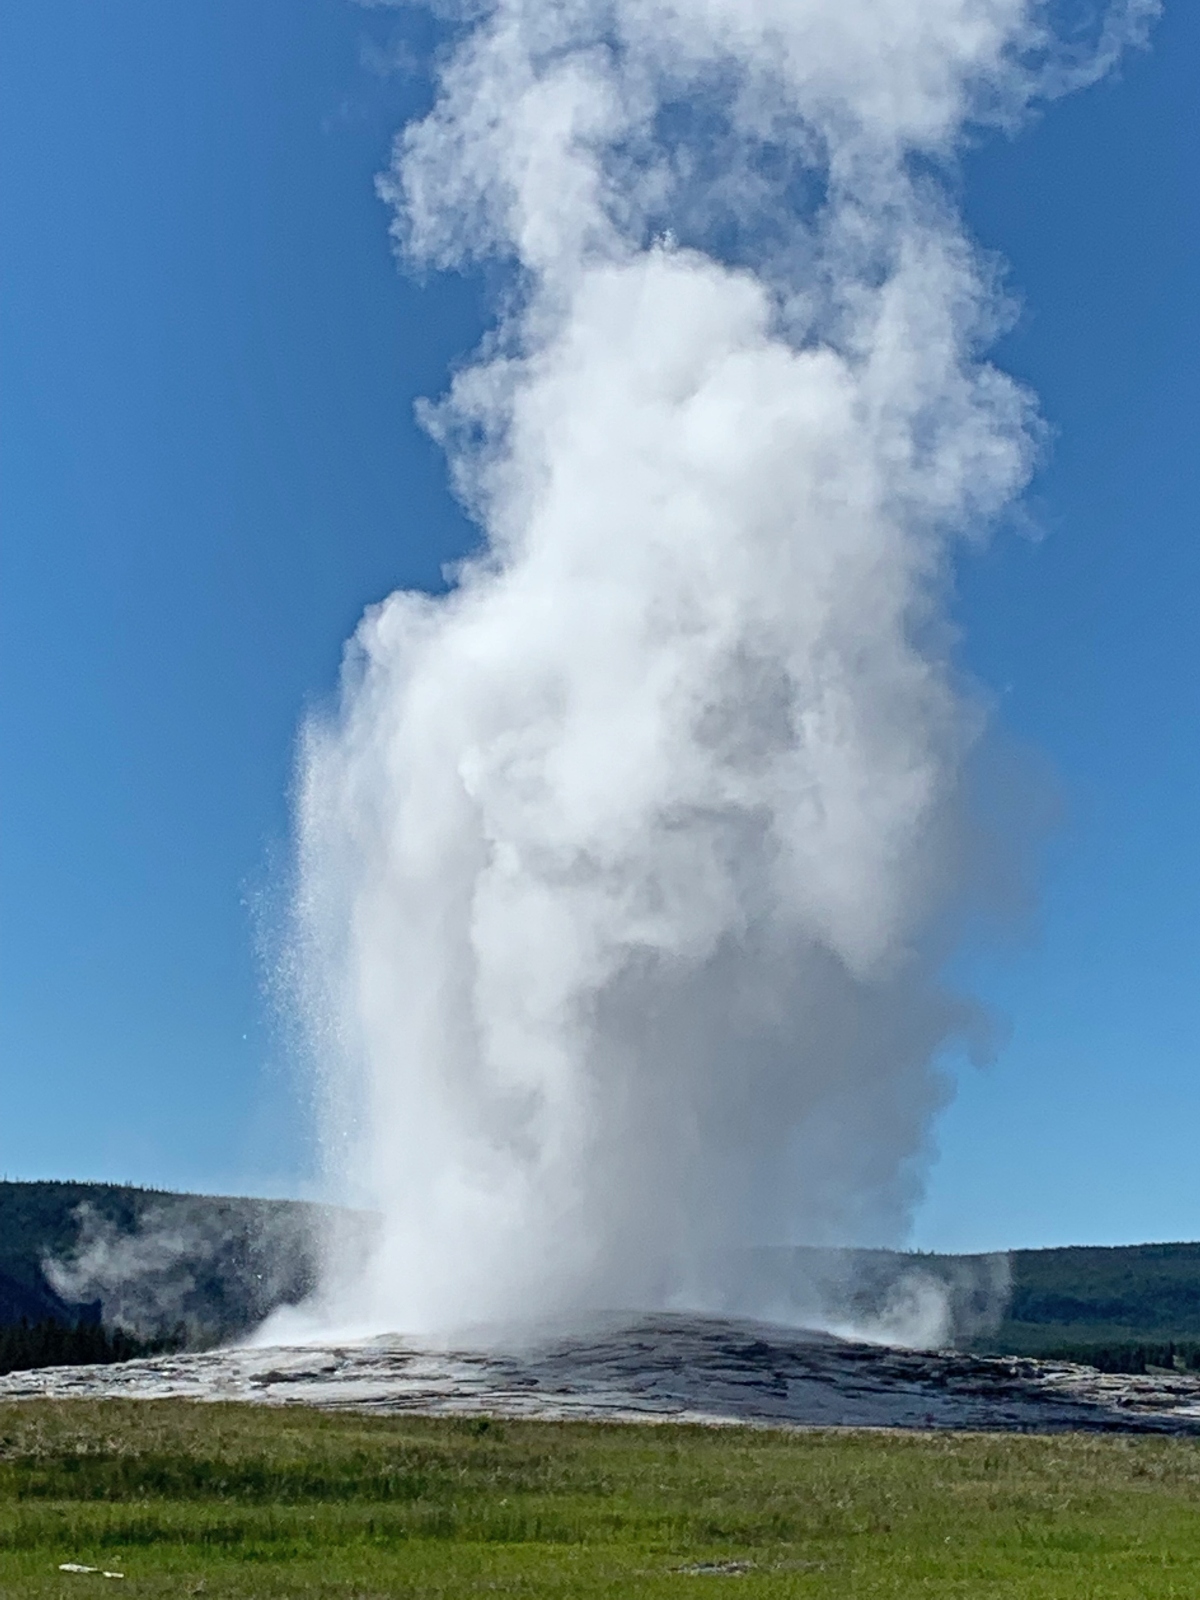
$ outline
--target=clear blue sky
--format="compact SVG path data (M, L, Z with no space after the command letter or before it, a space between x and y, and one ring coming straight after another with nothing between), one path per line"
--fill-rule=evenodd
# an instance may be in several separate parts
M423 101L431 28L422 15L315 0L207 0L204 6L69 3L7 8L1 78L0 380L0 896L0 1172L299 1193L312 1178L311 1153L255 949L277 906L294 733L305 706L331 690L342 644L364 605L400 584L430 584L473 534L447 493L441 457L412 421L413 397L435 393L482 328L482 285L458 277L419 284L396 273L372 182L395 128ZM1038 390L1056 438L1028 503L1036 537L1009 532L962 567L957 606L965 665L995 692L998 719L1054 779L1061 815L1043 859L1040 910L1005 954L962 964L1009 1029L993 1066L963 1073L913 1240L931 1248L1200 1236L1200 161L1200 10L1173 0L1148 53L1130 60L1120 78L1053 107L1016 139L985 141L964 167L965 206L978 237L1005 257L1024 310L999 359Z

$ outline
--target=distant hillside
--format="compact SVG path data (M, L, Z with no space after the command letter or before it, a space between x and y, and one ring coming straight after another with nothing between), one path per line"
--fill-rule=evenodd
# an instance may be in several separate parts
M186 1195L114 1185L57 1182L5 1183L0 1183L0 1322L95 1319L146 1339L181 1334L189 1345L207 1344L245 1332L280 1305L300 1302L315 1284L320 1234L330 1212L303 1202Z
M278 1307L302 1301L315 1285L322 1238L335 1223L348 1241L365 1239L371 1219L302 1202L190 1195L103 1184L2 1182L0 1186L0 1325L27 1322L102 1323L143 1339L177 1338L196 1346L241 1334ZM1177 1359L1200 1361L1200 1242L1112 1247L1072 1247L987 1256L956 1256L869 1250L774 1249L744 1252L719 1272L729 1298L763 1316L802 1321L807 1311L887 1340L932 1283L945 1309L944 1330L929 1335L996 1352L1122 1359L1120 1351L1144 1347L1149 1362L1174 1344Z
M0 1327L9 1326L23 1322L30 1324L56 1323L62 1325L94 1324L100 1322L100 1308L98 1304L68 1304L47 1287L33 1287L0 1271Z
M1138 1340L1200 1342L1200 1242L1110 1247L1070 1247L1011 1253L1012 1289L1007 1313L992 1338L995 1347L1015 1353L1035 1353L1051 1344L1076 1346L1103 1345Z
M886 1335L887 1326L923 1281L939 1285L945 1297L949 1335L957 1343L993 1353L1066 1356L1120 1366L1118 1370L1139 1370L1138 1346L1149 1363L1170 1359L1169 1345L1177 1346L1174 1359L1200 1364L1200 1242L1106 1247L1071 1247L1014 1251L1006 1255L968 1256L864 1250L759 1252L760 1260L783 1257L790 1267L781 1276L778 1258L772 1268L771 1280L796 1283L790 1302L802 1305L803 1284L834 1284L837 1291L825 1297L855 1325Z

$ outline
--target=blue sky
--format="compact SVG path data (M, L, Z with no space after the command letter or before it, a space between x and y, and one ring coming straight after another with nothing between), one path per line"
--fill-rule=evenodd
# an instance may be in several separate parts
M286 845L292 747L303 708L331 692L342 645L363 607L399 584L431 584L473 533L447 492L440 454L412 421L413 398L436 393L483 328L483 286L459 276L419 283L396 272L373 183L396 127L423 101L431 28L422 15L315 1L74 4L9 12L1 84L0 513L0 896L0 1172L301 1193L314 1174L304 1112L264 985ZM913 1242L951 1248L1200 1236L1200 829L1200 665L1195 614L1200 593L1200 175L1200 13L1178 0L1120 77L1053 107L1015 139L984 140L963 167L964 206L978 238L1005 257L1022 312L997 355L1040 393L1053 441L1027 504L1028 525L963 561L956 604L964 666L993 692L998 723L1024 747L1037 793L1057 792L1058 820L1042 855L1039 909L1001 951L960 962L1007 1031L991 1067L962 1070Z

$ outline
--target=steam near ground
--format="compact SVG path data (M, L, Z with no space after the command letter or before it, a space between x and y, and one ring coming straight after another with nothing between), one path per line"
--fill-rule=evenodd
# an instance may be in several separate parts
M311 1304L322 1244L365 1269L378 1236L379 1217L291 1202L122 1191L75 1207L73 1239L59 1254L42 1256L43 1275L69 1311L97 1305L104 1323L143 1338L182 1339L189 1349L233 1342L269 1345L319 1339ZM932 1349L970 1342L994 1332L1008 1304L1011 1275L1007 1256L922 1256L886 1251L799 1248L745 1250L696 1265L694 1281L699 1299L711 1312L828 1331L880 1343ZM469 1330L475 1346L518 1346L549 1331L544 1323L532 1330L524 1323L491 1324ZM581 1317L578 1306L559 1327L567 1335L624 1325L631 1313Z
M137 1195L127 1214L114 1216L86 1202L74 1211L75 1237L68 1249L41 1262L46 1282L69 1305L99 1302L104 1323L144 1338L181 1337L191 1346L204 1346L248 1334L281 1305L301 1302L314 1290L320 1237L333 1235L334 1218L315 1207L292 1203L187 1195Z
M486 0L464 6L429 116L402 131L381 187L405 258L441 269L501 262L495 330L426 416L483 537L443 596L398 592L368 612L348 649L339 707L305 731L299 802L298 981L322 1078L331 1177L384 1218L369 1259L348 1272L332 1250L320 1316L345 1328L424 1331L610 1306L762 1310L760 1289L712 1268L758 1246L902 1239L947 1085L937 1063L977 1030L974 1010L938 977L961 919L987 890L970 774L982 713L953 671L945 595L956 543L979 538L1028 481L1039 433L1033 400L984 356L1004 317L992 269L967 239L953 203L953 163L968 130L1098 76L1156 9L1133 0L1064 45L1047 7L1024 0ZM933 1327L947 1303L916 1278L912 1323Z

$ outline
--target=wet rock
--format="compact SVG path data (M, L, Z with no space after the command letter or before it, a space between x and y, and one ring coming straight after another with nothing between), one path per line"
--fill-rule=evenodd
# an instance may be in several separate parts
M355 1344L260 1349L242 1348L155 1357L118 1366L44 1369L0 1378L0 1399L66 1396L235 1400L391 1413L684 1421L773 1425L1036 1431L1062 1430L1200 1432L1200 1378L1189 1375L1120 1376L1062 1362L895 1349L744 1320L676 1314L595 1320L588 1328L534 1338L496 1335L442 1347L391 1336Z

